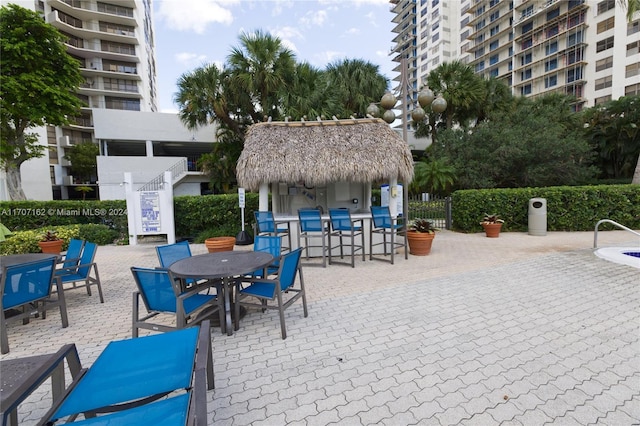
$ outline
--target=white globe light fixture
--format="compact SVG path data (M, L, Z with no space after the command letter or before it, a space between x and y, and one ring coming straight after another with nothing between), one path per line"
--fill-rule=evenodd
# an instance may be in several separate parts
M431 106L432 110L437 113L443 113L447 108L447 103L445 99L441 96L439 96L432 102Z

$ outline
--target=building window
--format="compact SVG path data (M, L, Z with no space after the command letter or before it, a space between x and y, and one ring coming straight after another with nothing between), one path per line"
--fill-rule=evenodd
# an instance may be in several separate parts
M494 36L494 35L498 34L499 30L499 25L497 25L490 29L490 36Z
M499 73L497 67L496 69L492 69L489 74L489 77L497 77Z
M496 20L500 17L500 12L501 11L497 10L496 11L490 14L490 22L492 22Z
M523 96L531 94L532 88L531 84L528 84L521 87L521 95Z
M601 71L607 69L612 68L613 64L613 56L609 56L609 57L596 61L596 72Z
M597 34L599 34L610 29L614 28L615 17L611 17L597 24Z
M584 12L573 16L570 16L568 22L568 28L572 28L584 22Z
M496 40L492 42L491 41L489 48L490 51L492 51L498 48L499 46L499 42L500 41Z
M640 31L640 20L637 20L633 22L627 24L627 34L628 36L636 33Z
M512 71L513 69L513 61L509 61L508 64L508 71ZM511 86L511 84L508 85Z
M547 13L546 20L549 21L553 19L558 16L559 16L560 12L559 8L555 8Z
M617 0L605 0L597 4L597 14L601 14L615 8L615 1Z
M475 30L478 31L485 27L486 23L485 19L481 20L483 21L478 22L475 26Z
M435 23L434 23L431 28L432 31L434 31L438 29L439 27L439 21Z
M533 14L534 8L534 6L533 5L529 5L521 14L521 15L520 19L523 19Z
M550 38L558 34L559 32L559 28L557 24L556 24L546 30L546 38Z
M140 111L140 100L138 99L121 98L111 97L105 97L105 107L108 109L129 110L132 111Z
M491 8L496 5L499 4L500 0L490 0L489 5L490 9Z
M500 55L496 54L490 57L490 65L492 65L496 64L499 60L499 56Z
M532 54L530 53L525 54L527 55L522 56L521 61L521 66L523 66L532 62Z
M598 41L596 45L596 52L600 52L614 47L614 37L612 36L602 40Z
M631 56L636 55L639 53L640 43L640 41L638 41L627 44L627 50L626 55L627 57Z
M116 15L129 17L133 18L133 8L126 7L122 6L98 2L97 7L99 12L107 13Z
M461 28L465 27L469 23L470 19L469 15L468 17L467 15L461 22Z
M612 76L605 76L605 77L598 79L595 80L595 90L601 90L605 88L608 88L612 86Z
M550 75L552 76L545 77L544 81L545 85L545 88L548 88L553 87L557 85L557 75Z
M104 78L104 90L122 91L134 93L138 92L137 82L132 80L119 79L109 78Z
M547 72L553 70L557 68L558 64L557 58L555 58L545 62L545 72Z
M638 84L633 84L625 87L625 96L631 96L640 95L640 83L636 83Z
M533 30L533 22L531 22L522 26L521 34L523 35Z
M582 48L578 48L568 51L566 55L566 63L570 65L583 60L583 50Z
M638 63L627 65L625 69L625 77L628 78L638 75L640 75L640 62L639 61Z
M532 76L532 70L533 69L529 68L521 72L521 81L524 81L530 79Z
M513 55L513 47L511 46L509 46L508 51L508 57L512 57Z
M135 28L131 26L124 25L107 22L99 21L99 28L101 32L105 32L115 34L130 36L132 37L135 36Z
M558 51L558 43L559 42L556 41L546 44L545 49L545 55L547 55L547 56L554 53Z
M569 83L578 80L582 79L582 69L581 67L577 67L572 69L567 70L567 82Z
M524 50L530 47L531 47L533 42L532 37L530 37L526 39L521 43L521 50Z
M484 48L479 48L475 53L475 59L477 59L483 56L484 54Z
M102 40L101 43L101 50L104 52L109 52L122 54L129 55L135 55L135 45L131 44L128 44L113 42Z
M484 70L484 61L482 61L475 65L475 71L476 73L481 71Z
M594 102L594 106L596 105L603 104L607 102L611 101L612 98L611 95L606 95L608 96L599 97L595 98Z
M439 40L439 33L438 33L432 36L432 42L435 42Z
M137 74L136 64L134 63L115 61L103 60L103 70L111 72L118 72L130 74Z
M570 47L582 42L582 31L577 31L577 32L570 34L569 35L567 39L567 47Z

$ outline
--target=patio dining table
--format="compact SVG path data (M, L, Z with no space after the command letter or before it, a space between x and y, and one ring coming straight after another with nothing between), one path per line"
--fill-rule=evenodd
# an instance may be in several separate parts
M197 280L215 280L222 279L222 291L224 299L225 319L225 325L221 324L222 331L226 331L228 335L232 335L233 331L231 323L231 309L232 297L229 283L238 276L245 275L264 268L273 262L274 258L271 254L265 252L247 251L227 251L223 252L210 253L192 256L180 260L170 265L169 269L174 276L184 279L189 278Z

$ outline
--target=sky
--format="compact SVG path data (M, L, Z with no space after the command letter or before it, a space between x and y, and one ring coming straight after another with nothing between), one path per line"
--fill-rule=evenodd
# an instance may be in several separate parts
M278 37L295 55L298 62L306 61L317 68L324 69L328 64L345 59L362 59L379 66L379 70L390 82L397 76L389 53L393 46L391 3L387 0L153 0L157 70L158 106L160 112L177 112L178 106L173 103L173 97L177 90L176 83L181 75L209 63L224 64L233 47L240 47L239 35L243 33L252 33L259 30Z

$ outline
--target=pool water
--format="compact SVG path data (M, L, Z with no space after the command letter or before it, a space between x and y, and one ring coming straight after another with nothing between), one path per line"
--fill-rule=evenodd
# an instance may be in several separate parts
M595 250L595 255L610 262L631 266L640 269L640 249L633 247L606 247Z

